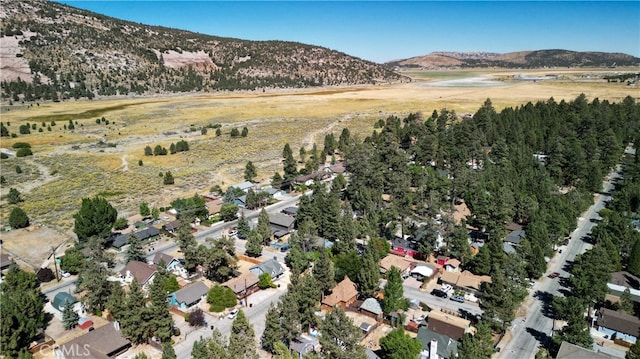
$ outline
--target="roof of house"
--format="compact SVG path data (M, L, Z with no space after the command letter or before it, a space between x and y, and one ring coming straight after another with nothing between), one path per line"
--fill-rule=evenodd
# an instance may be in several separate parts
M293 339L290 344L289 349L301 354L304 355L315 350L315 347L319 345L319 342L316 340L300 337Z
M358 292L356 286L356 284L351 281L348 276L344 276L346 277L332 289L332 293L324 298L321 303L332 307L336 305L341 302L346 302L357 296Z
M176 258L170 255L163 252L159 252L154 256L153 263L153 264L158 265L163 260L165 265L169 265L172 261L176 259Z
M175 292L174 294L178 303L185 303L186 305L190 305L200 300L202 296L206 295L209 290L205 283L199 281L184 287Z
M365 348L365 352L366 356L367 359L379 359L381 358L370 349L369 348Z
M445 265L446 266L450 266L456 268L457 268L461 265L461 261L455 258L451 258Z
M113 240L111 245L116 248L120 248L128 243L129 238L131 234L130 233L126 233L124 234L120 234L116 236Z
M342 161L338 162L335 163L335 164L328 167L328 169L335 173L340 174L345 172L346 170L346 166L344 162Z
M72 304L78 302L78 299L71 294L66 292L58 292L54 297L52 301L52 306L56 309L60 311L63 311L65 306L68 301Z
M611 273L611 279L609 283L622 286L627 287L631 289L640 289L640 278L626 271L617 272Z
M137 279L138 283L142 285L148 282L153 276L157 272L156 265L150 265L146 263L138 261L130 261L120 272L122 276L126 276L128 272Z
M515 248L510 244L507 242L503 242L503 252L509 255L517 252Z
M505 225L505 229L508 231L518 231L523 229L522 225L518 224L514 222L510 222Z
M417 250L417 245L416 243L409 240L398 237L394 237L391 242L392 248L402 248L406 250L408 249L413 250Z
M459 287L465 287L480 290L482 282L491 283L491 277L486 275L482 276L475 275L469 271L465 271L461 273L444 271L441 275L440 278L441 281L455 285Z
M206 202L205 205L207 208L209 214L215 214L220 212L221 208L224 203L224 199L218 198Z
M395 267L400 270L401 273L407 270L411 266L411 262L401 257L391 254L386 255L380 262L380 266L385 272L391 269L391 267Z
M640 332L640 319L635 316L605 308L599 309L599 315L596 323L600 326L626 334L638 337Z
M432 267L427 265L422 264L418 264L412 271L411 269L411 274L417 273L425 277L430 277L436 272L435 268Z
M291 206L283 209L282 212L284 214L290 215L295 217L298 211L298 207Z
M445 335L455 340L459 340L470 327L470 321L466 319L438 311L431 311L428 315L427 319L428 329L437 333Z
M167 231L173 231L179 229L181 222L180 220L175 220L173 221L172 221L163 225L162 228Z
M523 230L513 230L504 240L504 242L507 242L515 244L520 244L524 238L525 236L525 231Z
M86 333L64 344L60 345L60 350L65 354L64 357L68 359L73 358L89 358L104 359L112 357L116 354L126 349L131 345L130 341L123 337L121 333L116 327L118 323L110 323Z
M288 228L292 227L295 220L295 218L291 216L279 213L271 213L267 216L269 216L269 220L270 224L276 225Z
M231 186L230 187L234 188L238 188L244 191L246 191L251 188L253 187L253 183L248 181L244 181L246 182L239 183Z
M243 292L245 288L249 288L257 284L259 280L258 276L251 272L245 272L237 277L232 278L226 282L221 285L228 287L233 290L237 294Z
M13 261L9 255L4 253L2 254L0 254L0 269L3 269L9 266L13 263Z
M258 276L264 273L269 273L272 278L278 277L284 273L284 269L280 263L274 258L267 260L262 262L257 265L250 268L250 271Z
M383 311L380 304L377 299L373 298L368 298L364 300L359 309L361 310L365 310L374 314L378 315L383 313Z
M457 357L458 349L458 342L453 339L449 336L440 334L433 331L422 325L418 330L417 338L422 345L423 349L430 350L430 344L432 339L436 339L437 343L437 353L439 357L447 359Z
M616 357L609 355L604 353L596 352L567 342L563 341L560 346L559 350L556 356L556 359L612 359Z

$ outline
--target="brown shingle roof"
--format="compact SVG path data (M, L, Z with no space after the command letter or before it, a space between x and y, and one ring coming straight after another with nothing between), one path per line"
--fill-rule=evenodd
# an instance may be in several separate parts
M68 359L83 358L89 358L102 359L111 358L124 351L131 345L130 341L123 337L120 331L116 327L117 324L111 322L103 326L88 332L64 344L60 345L60 351L64 354L64 358Z
M389 254L380 261L380 267L387 271L391 269L391 267L396 267L402 273L408 269L411 265L411 262L404 259L398 256L391 254Z
M612 310L606 308L602 308L597 321L597 325L607 328L636 337L640 336L640 319L632 315Z
M611 273L611 279L609 283L622 286L627 287L631 289L640 289L640 278L630 273L625 271L620 271L622 272L617 272Z
M452 284L459 287L463 287L472 288L478 290L480 289L482 283L484 282L491 283L491 276L479 276L467 271L461 272L463 273L449 272L446 271L441 274L440 280L444 282Z
M358 292L354 283L347 276L338 284L333 289L331 295L326 296L321 303L332 307L342 302L347 302L357 296Z
M435 332L449 337L455 340L459 340L470 327L470 321L456 316L437 311L430 311L427 318L428 329Z
M250 272L245 272L237 277L233 278L222 284L222 285L227 287L233 290L237 294L243 292L246 288L250 288L258 283L259 279L256 275Z
M120 272L122 276L126 276L128 272L135 277L140 285L143 285L147 283L157 271L155 265L150 265L146 263L138 261L130 261Z

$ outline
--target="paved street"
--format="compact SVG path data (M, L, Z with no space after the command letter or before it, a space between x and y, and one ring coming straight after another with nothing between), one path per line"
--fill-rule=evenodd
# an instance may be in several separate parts
M621 176L619 169L608 175L603 183L602 193L596 195L594 203L578 220L578 225L572 234L569 243L561 254L557 254L548 264L548 270L532 289L523 306L527 309L525 317L517 318L508 330L512 336L504 336L512 339L505 343L498 343L502 351L494 357L501 358L534 358L535 354L540 346L544 346L554 333L554 321L545 314L545 308L550 305L552 296L563 295L560 291L562 289L561 280L568 278L570 273L566 271L567 263L573 261L576 255L582 253L591 248L591 244L586 242L585 239L600 218L598 212L605 207L605 202L611 199L610 193L614 188L614 181ZM560 272L560 277L553 279L546 277L551 272ZM532 296L535 292L539 294L536 299Z

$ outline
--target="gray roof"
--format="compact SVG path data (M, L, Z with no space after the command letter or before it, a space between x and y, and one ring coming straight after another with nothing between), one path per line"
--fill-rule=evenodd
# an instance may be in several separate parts
M563 341L558 352L556 356L557 359L610 359L615 358L607 354L595 352L591 350Z
M9 266L13 263L13 261L9 255L2 253L4 254L0 254L0 269L3 269Z
M512 254L516 253L516 249L510 244L505 242L503 244L503 251L507 254Z
M445 335L438 334L430 330L423 326L418 329L417 339L421 342L423 349L429 350L431 340L436 339L438 343L437 346L437 354L441 357L446 359L451 358L456 358L458 351L458 342Z
M157 265L163 260L165 265L169 265L175 258L172 256L168 254L161 252L159 252L154 256L153 263Z
M315 347L319 344L317 340L312 340L300 337L298 337L291 341L289 348L294 351L303 355L303 356L310 352L314 351Z
M377 315L381 314L383 311L379 302L374 298L368 298L361 304L360 308L361 310L365 310L369 312L373 313Z
M140 231L133 233L139 240L145 240L156 236L160 233L158 229L154 227L148 227Z
M635 316L605 308L601 308L597 321L597 325L619 332L633 336L638 338L640 331L640 319Z
M202 282L199 281L187 286L180 289L174 293L176 300L180 303L184 303L188 306L199 301L202 297L202 296L206 295L209 290L209 288Z
M127 234L120 234L116 237L114 239L111 245L116 248L120 248L129 242L128 241L128 240L131 234L129 233L125 233Z
M379 359L381 358L370 349L368 348L365 349L366 358L369 359Z
M504 241L507 242L515 244L520 244L525 236L525 231L523 230L514 230L506 237Z
M244 181L246 182L239 183L231 186L230 187L234 188L238 188L244 191L246 191L251 188L253 187L253 183L248 181Z
M273 258L266 261L262 262L257 265L250 268L250 271L257 276L261 275L263 273L269 273L272 278L278 277L284 273L284 269L280 263L274 258Z
M60 345L60 351L65 359L78 358L94 358L99 359L115 357L118 354L125 351L131 345L130 341L123 337L121 333L116 327L119 324L111 322L103 326L88 332L64 344ZM83 348L80 350L77 348Z
M271 213L270 212L269 217L270 224L288 228L292 228L295 218L291 216L283 214L277 213Z

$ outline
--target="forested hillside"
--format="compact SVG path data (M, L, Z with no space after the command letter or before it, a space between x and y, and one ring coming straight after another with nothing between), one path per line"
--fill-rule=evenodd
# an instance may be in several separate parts
M39 0L27 1L9 0L3 2L3 10L0 14L0 44L3 48L2 97L13 101L55 100L101 96L223 90L253 90L271 88L294 88L333 85L371 84L401 81L405 78L380 65L325 48L299 43L279 41L252 41L212 36L175 29L128 22L49 1Z

